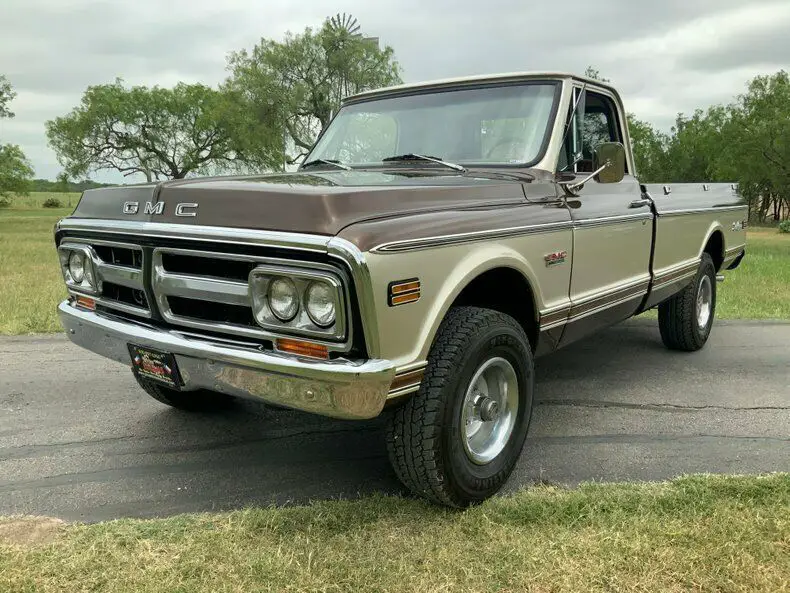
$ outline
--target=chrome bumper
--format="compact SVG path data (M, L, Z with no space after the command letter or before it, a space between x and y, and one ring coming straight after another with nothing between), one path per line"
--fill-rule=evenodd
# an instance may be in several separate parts
M75 308L67 300L58 307L60 319L70 340L79 346L131 367L128 343L174 354L186 390L207 389L237 396L250 398L326 416L347 419L368 419L379 415L387 398L395 373L394 366L387 360L349 361L314 361L217 343L99 313Z

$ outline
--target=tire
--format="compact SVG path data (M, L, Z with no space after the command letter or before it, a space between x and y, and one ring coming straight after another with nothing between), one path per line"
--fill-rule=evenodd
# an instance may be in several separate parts
M440 327L429 355L424 377L419 391L388 417L386 436L389 458L396 473L404 485L416 494L439 504L460 508L481 502L497 492L511 473L521 453L531 417L534 387L534 365L529 342L523 328L511 317L497 311L475 307L457 307L450 310ZM479 406L472 406L473 394L484 392L501 402L500 414L492 420L487 397L476 396ZM496 387L500 374L509 387L501 393ZM474 393L472 382L476 377L483 380L474 382L481 390Z
M662 340L668 349L683 351L696 351L702 348L708 340L714 320L716 301L716 270L712 259L709 254L703 253L699 270L693 282L683 290L658 306L659 327Z
M233 400L233 396L207 390L183 391L178 391L142 378L135 375L137 382L146 393L159 402L178 409L193 412L205 412L222 410L230 406Z

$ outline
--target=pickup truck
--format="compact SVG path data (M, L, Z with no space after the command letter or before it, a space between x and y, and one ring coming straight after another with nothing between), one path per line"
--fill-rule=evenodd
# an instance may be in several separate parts
M471 77L374 90L347 98L297 170L259 175L185 179L85 191L73 214L56 223L55 241L69 297L59 305L60 319L73 343L130 366L141 388L162 403L185 410L214 410L235 396L352 421L385 415L387 448L394 471L411 491L441 505L464 507L492 496L510 475L525 442L534 398L535 358L655 307L662 339L667 348L692 352L705 346L714 320L718 280L744 258L747 208L735 184L639 184L623 105L617 91L605 83L568 74L530 73Z

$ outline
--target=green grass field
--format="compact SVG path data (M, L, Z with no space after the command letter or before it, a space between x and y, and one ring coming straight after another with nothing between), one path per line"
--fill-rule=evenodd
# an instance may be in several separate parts
M0 590L5 592L96 591L128 592L357 591L428 592L480 591L649 592L709 591L779 593L790 589L790 474L756 477L695 476L658 484L606 485L587 484L573 490L537 486L510 497L496 498L465 512L451 512L415 500L376 496L353 502L323 502L303 507L256 509L214 514L185 515L153 520L124 520L98 524L55 527L54 540L32 544L0 543Z
M59 194L37 193L25 198L16 198L12 207L0 209L0 335L11 335L61 331L55 310L57 303L67 295L63 286L53 242L52 230L56 220L69 214L77 204L80 194ZM778 319L790 319L790 234L780 234L774 229L753 229L748 232L747 257L737 270L727 273L725 283L719 286L717 316L721 318ZM71 207L59 209L45 209L40 206L49 196L55 196L65 204L71 203ZM648 311L647 316L656 314Z
M26 197L14 198L12 207L0 208L0 334L23 334L62 331L55 312L56 304L66 296L53 239L53 228L56 221L72 212L79 199L79 194L36 193ZM42 208L42 204L50 196L60 200L67 207L56 209Z

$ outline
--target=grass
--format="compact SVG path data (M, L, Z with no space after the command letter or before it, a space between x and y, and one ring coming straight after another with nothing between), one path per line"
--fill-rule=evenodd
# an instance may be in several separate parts
M79 198L79 194L34 193L29 197L15 199L11 208L0 208L0 335L13 335L61 331L56 312L56 305L65 295L53 242L52 230L56 220L71 213ZM719 287L717 313L719 318L790 319L790 234L781 234L774 230L755 228L748 232L747 256L737 270L727 273L725 283ZM66 204L71 203L71 208L45 209L40 206L50 196L56 197ZM646 316L655 316L655 311L649 311Z
M724 318L775 319L790 319L790 234L781 234L775 229L754 229L747 232L747 254L738 269L725 273L725 282L718 287L717 302L717 316Z
M66 295L54 245L53 228L56 221L72 212L79 198L79 194L63 194L35 193L27 197L18 197L14 199L11 207L0 209L0 334L10 335L62 331L56 313L56 306ZM59 209L46 209L41 206L46 199L53 196L67 205L70 201L73 206Z
M119 592L212 591L565 591L569 592L638 591L762 591L775 593L790 590L790 473L753 477L690 476L659 484L603 485L586 484L570 491L541 485L510 497L497 498L464 512L452 512L412 500L378 495L354 502L323 502L304 507L256 509L216 514L182 515L164 519L130 520L60 527L53 542L35 545L0 544L0 591L108 591Z

